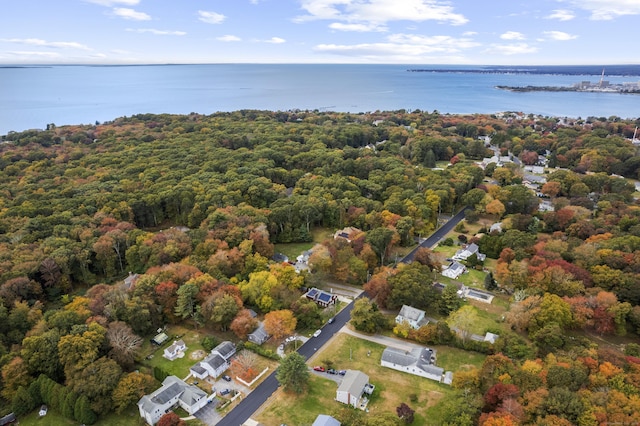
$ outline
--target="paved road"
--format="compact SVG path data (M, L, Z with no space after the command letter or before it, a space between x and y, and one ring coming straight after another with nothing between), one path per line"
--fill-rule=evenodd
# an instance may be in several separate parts
M273 372L217 424L223 426L240 426L275 392L279 384ZM324 325L321 334L317 337L311 338L297 351L307 359L311 356L319 349L336 333L349 321L354 302L351 302L348 306L336 315L333 323Z
M230 412L217 424L221 426L241 426L277 389L279 384L273 372ZM354 302L351 302L346 308L336 315L332 324L326 324L322 329L321 334L317 337L311 338L301 346L298 352L307 359L313 355L320 348L349 321ZM400 261L404 263L408 263L412 261L418 248L423 247L431 248L460 222L464 217L464 208L460 211L410 253Z
M430 236L424 240L421 244L399 261L402 263L411 263L414 259L416 253L418 249L423 248L431 248L434 246L452 230L458 223L464 219L464 213L467 208L464 208L460 211L447 222L443 225Z

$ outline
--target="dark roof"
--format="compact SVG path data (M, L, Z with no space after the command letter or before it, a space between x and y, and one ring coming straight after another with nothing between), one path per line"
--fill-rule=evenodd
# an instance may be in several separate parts
M332 299L332 295L328 293L321 292L318 296L317 299L324 302L328 302Z
M236 349L234 344L232 342L228 341L224 341L217 346L212 350L212 353L218 352L221 356L227 359L234 353Z
M0 419L0 426L3 426L11 423L16 421L17 419L14 413L10 413Z
M171 400L181 393L183 389L179 384L174 382L170 386L166 387L152 397L153 401L160 404L164 404Z
M217 353L215 353L206 357L201 363L205 363L211 366L215 370L226 363L226 360L221 356Z
M201 363L198 363L189 369L199 375L201 375L205 373L206 371L206 369L199 364Z
M316 295L318 294L319 290L315 288L313 288L309 290L306 295L307 297L315 299Z

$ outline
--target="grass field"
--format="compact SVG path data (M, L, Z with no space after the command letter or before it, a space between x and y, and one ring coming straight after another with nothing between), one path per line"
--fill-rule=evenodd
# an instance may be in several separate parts
M192 359L192 355L198 351L204 351L200 341L209 333L204 329L196 331L184 327L176 326L170 326L166 332L171 338L153 353L153 358L145 361L152 368L157 366L172 375L182 378L186 377L189 373L189 369L198 361L204 357L202 356ZM164 349L173 343L178 336L185 342L187 349L184 357L170 361L162 356ZM150 348L154 348L146 341L145 345L149 345Z
M352 369L359 370L370 376L370 382L377 387L368 406L370 413L395 412L395 408L404 401L416 410L414 424L425 425L436 425L440 416L438 402L453 392L450 387L424 378L382 367L380 361L384 346L344 334L339 334L326 348L314 356L309 364L321 364L326 360L332 361L335 369ZM344 406L334 400L338 384L328 379L313 377L309 394L301 397L295 397L278 392L257 419L267 426L311 424L318 414L335 412ZM451 355L444 357L444 362L453 367L457 366L478 365L482 362L476 355L453 349ZM417 394L418 402L410 402L410 394ZM440 356L450 348L442 348Z
M313 239L313 242L297 243L275 244L275 251L276 253L280 252L287 256L290 260L294 261L301 253L312 248L316 243L322 243L326 239L331 237L334 231L327 228L318 227L311 230L311 234Z
M19 418L20 425L25 426L78 426L78 422L64 417L50 410L45 417L39 417L37 410L27 415ZM137 407L133 407L119 415L113 413L98 420L93 426L142 426L146 424L139 415ZM197 426L204 425L198 419L187 421L187 426Z

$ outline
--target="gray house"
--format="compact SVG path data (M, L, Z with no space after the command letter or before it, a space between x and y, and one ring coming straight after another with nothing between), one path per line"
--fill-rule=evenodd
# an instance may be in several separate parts
M266 331L264 327L264 324L261 322L258 326L253 332L248 335L248 340L256 344L261 345L268 340L270 336L269 335Z

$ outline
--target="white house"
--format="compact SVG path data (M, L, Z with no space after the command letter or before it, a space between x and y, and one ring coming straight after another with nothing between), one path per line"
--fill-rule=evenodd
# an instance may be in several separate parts
M191 415L207 404L207 394L196 386L186 384L185 382L174 376L167 376L163 382L161 387L149 395L144 396L138 401L139 414L149 425L155 425L162 416L178 405Z
M457 251L453 257L454 260L463 261L467 259L475 253L479 261L485 261L486 255L479 252L479 247L474 243L466 245L463 249Z
M213 353L190 368L191 375L199 379L203 380L209 377L216 379L225 371L229 368L229 363L221 356L217 353Z
M425 311L406 305L403 305L399 313L396 317L395 321L397 324L401 324L406 321L412 328L417 329L424 324L428 323L428 320L425 321Z
M409 352L404 350L391 347L387 347L382 354L381 361L381 365L385 367L423 377L440 382L443 382L444 369L440 367L435 366L435 362L436 358L435 351L429 348L417 348Z
M466 271L466 267L462 264L456 261L453 261L447 268L442 271L442 275L443 275L452 279L456 279Z
M363 395L366 393L370 395L373 392L374 386L369 384L369 378L366 374L356 370L347 370L347 371L340 385L337 390L336 397L337 401L354 407L355 408L361 408L363 405L366 406L367 398Z
M223 341L210 352L213 353L217 353L225 359L225 361L229 361L231 357L236 354L236 345L229 341Z
M163 357L167 359L172 361L179 357L182 357L187 348L183 340L173 341L173 344L168 347L164 349Z
M209 377L216 379L226 370L229 368L229 361L236 352L236 347L232 342L224 341L214 348L207 357L190 368L190 374L199 379L203 380Z

